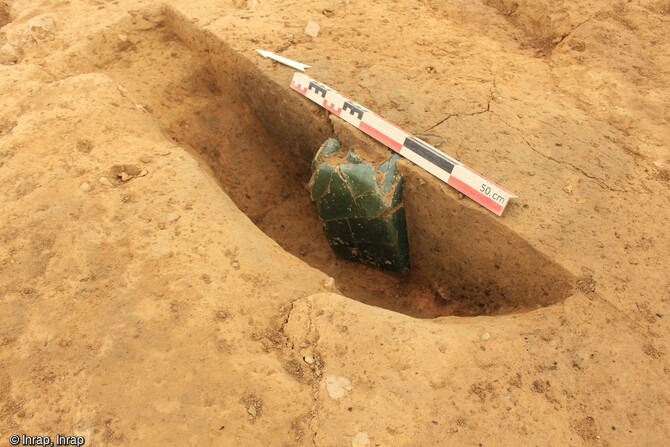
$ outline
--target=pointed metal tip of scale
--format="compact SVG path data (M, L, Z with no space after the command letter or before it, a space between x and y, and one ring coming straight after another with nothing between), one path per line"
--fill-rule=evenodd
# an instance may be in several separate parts
M255 50L262 56L270 59L300 71L304 72L306 68L309 68L310 66L284 57L276 54L270 51L257 49Z

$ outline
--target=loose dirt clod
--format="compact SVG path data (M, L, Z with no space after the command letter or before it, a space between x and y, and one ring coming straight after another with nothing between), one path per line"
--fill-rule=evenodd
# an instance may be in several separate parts
M0 64L4 64L9 65L15 64L19 61L20 57L19 50L14 46L8 43L4 44L5 45L0 45Z

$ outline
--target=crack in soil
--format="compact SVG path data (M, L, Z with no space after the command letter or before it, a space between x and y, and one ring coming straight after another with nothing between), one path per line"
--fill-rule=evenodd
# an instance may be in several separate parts
M499 119L499 120L510 128L518 132L520 137L524 142L532 151L545 158L558 164L568 165L573 169L588 178L595 181L601 188L614 192L620 192L627 193L631 190L623 189L613 188L600 178L569 162L556 159L536 149L526 138L523 131L507 122L494 112L491 113Z
M491 111L491 104L494 100L494 93L497 89L497 85L495 76L492 76L492 86L489 92L489 96L486 107L482 110L477 111L469 113L451 113L441 120L432 126L427 129L423 131L424 133L430 131L439 126L453 117L468 116L473 116L483 114ZM489 69L490 74L492 69Z

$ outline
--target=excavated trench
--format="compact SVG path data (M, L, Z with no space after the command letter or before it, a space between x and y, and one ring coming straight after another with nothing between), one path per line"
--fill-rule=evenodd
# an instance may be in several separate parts
M258 227L286 250L334 278L336 287L345 295L365 303L418 317L493 315L525 311L559 302L569 296L576 279L500 223L500 219L471 206L467 206L435 178L408 163L401 166L406 179L406 203L411 255L411 273L401 276L336 258L326 241L314 206L305 187L310 175L310 162L322 141L333 135L376 161L388 156L388 150L345 126L333 126L326 113L288 89L291 70L287 69L285 85L274 82L249 61L211 33L204 32L176 11L166 6L159 26L151 30L131 29L125 24L96 37L90 46L90 70L106 73L122 85L158 119L172 138L192 150L208 167L223 189Z

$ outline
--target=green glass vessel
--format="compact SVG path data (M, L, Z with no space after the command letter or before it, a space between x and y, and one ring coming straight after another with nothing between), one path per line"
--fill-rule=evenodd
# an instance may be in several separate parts
M398 172L396 165L399 155L395 154L377 168L366 162L352 150L345 154L337 140L332 138L325 141L318 151L312 163L312 175L309 185L312 200L315 201L325 234L332 249L337 256L395 272L406 272L409 267L409 252L404 205L402 197L403 178Z

